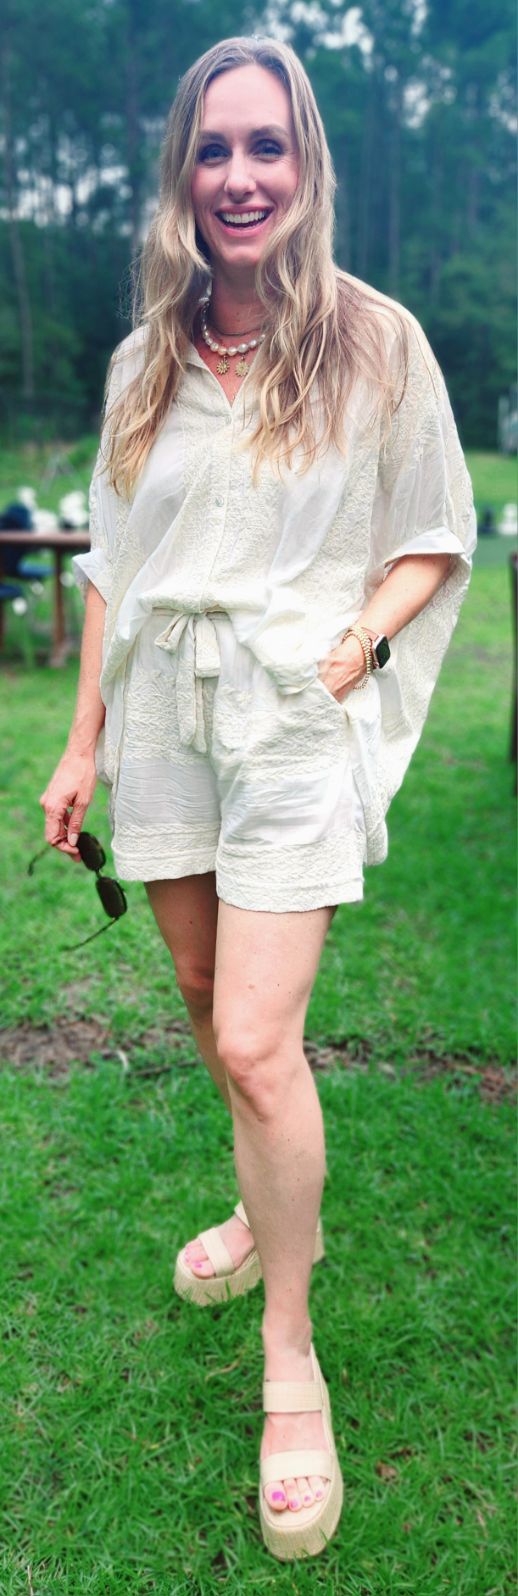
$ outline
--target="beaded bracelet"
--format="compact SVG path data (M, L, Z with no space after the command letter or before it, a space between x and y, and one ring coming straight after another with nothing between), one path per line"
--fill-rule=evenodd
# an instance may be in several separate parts
M354 624L347 629L341 641L345 641L346 637L351 634L355 636L361 644L363 651L365 660L366 674L359 682L354 685L354 690L360 690L366 687L373 668L372 661L372 655L371 640L368 634L360 625Z

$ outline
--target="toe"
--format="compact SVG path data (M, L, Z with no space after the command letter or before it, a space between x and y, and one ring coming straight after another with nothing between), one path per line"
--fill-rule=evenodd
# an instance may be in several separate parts
M302 1505L297 1482L295 1478L287 1479L283 1482L287 1497L289 1510L294 1511L298 1511Z
M310 1476L308 1483L315 1500L319 1501L323 1499L327 1486L327 1482L319 1476Z
M266 1500L275 1511L282 1512L287 1507L287 1497L282 1482L276 1481L267 1485L264 1492Z
M202 1278L210 1277L214 1272L213 1267L209 1260L205 1249L202 1243L196 1240L187 1244L184 1250L184 1256L187 1266L191 1272Z
M299 1477L297 1481L298 1491L302 1505L305 1506L310 1506L314 1500L313 1492L310 1487L309 1480L306 1478Z
M214 1272L213 1267L206 1256L200 1259L194 1259L190 1266L192 1271L195 1272L197 1276L204 1278L211 1276Z

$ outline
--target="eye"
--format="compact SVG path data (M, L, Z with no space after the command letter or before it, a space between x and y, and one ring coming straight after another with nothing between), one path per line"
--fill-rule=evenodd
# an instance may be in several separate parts
M225 147L214 142L203 146L199 152L197 158L199 162L225 157L226 153Z
M260 141L256 147L259 153L269 156L278 156L283 153L281 147L275 140L265 138Z

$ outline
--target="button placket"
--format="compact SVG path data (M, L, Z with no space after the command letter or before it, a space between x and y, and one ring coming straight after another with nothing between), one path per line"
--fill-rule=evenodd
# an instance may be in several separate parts
M218 535L213 557L205 578L204 592L199 596L199 604L202 609L205 603L205 595L225 537L231 479L233 432L234 428L225 440L225 463L218 463L215 474L217 491L213 492L212 505L218 512L216 519ZM232 421L230 415L227 420Z

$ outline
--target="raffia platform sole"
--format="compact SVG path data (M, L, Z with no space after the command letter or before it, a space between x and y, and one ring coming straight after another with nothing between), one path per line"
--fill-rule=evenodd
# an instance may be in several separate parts
M328 1391L312 1344L310 1351L314 1370L314 1382L265 1381L263 1385L263 1407L265 1412L281 1412L322 1411L326 1445L325 1449L301 1449L274 1453L260 1463L259 1513L263 1538L267 1548L278 1560L285 1561L314 1556L325 1550L339 1523L343 1501L343 1481L334 1441ZM306 1477L316 1473L330 1481L323 1501L294 1512L287 1508L280 1513L270 1507L264 1496L264 1487L273 1481L294 1477Z
M182 1298L201 1307L221 1303L244 1294L253 1288L263 1275L259 1256L255 1246L240 1266L236 1267L217 1226L200 1233L199 1237L216 1272L211 1277L197 1278L186 1263L184 1247L177 1255L174 1277L174 1288ZM313 1262L319 1261L325 1253L321 1221L319 1217ZM239 1201L234 1210L243 1223L249 1224L243 1204Z

